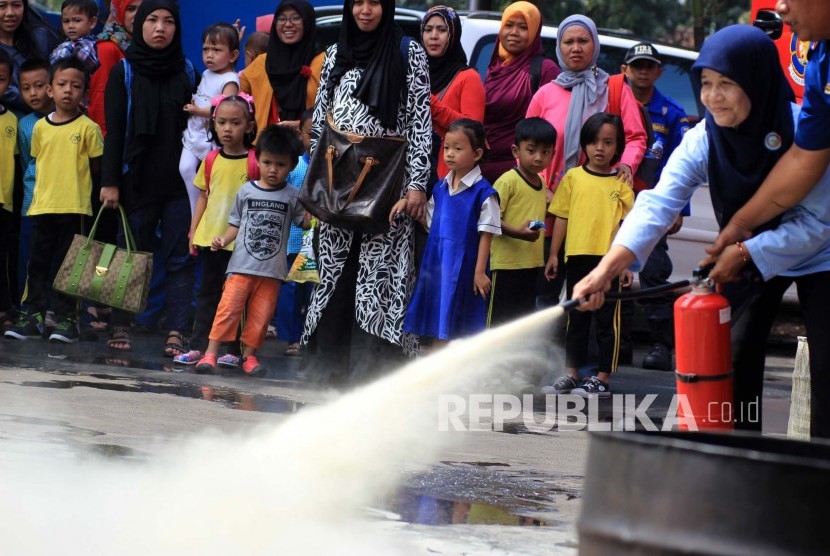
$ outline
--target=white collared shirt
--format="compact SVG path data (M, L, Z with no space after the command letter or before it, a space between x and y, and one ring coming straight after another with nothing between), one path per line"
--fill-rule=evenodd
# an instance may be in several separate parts
M489 196L482 205L477 225L478 232L487 232L496 235L501 235L501 220L499 204L496 196ZM468 189L483 178L480 168L477 164L473 169L461 178L455 190L449 189L449 195L454 196ZM434 195L428 201L427 209L426 226L428 232L430 230L434 209ZM444 180L439 180L435 187L449 187L454 178L455 172L451 170Z

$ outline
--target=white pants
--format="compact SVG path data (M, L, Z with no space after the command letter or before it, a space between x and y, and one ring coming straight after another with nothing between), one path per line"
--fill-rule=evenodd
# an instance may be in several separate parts
M200 165L202 161L186 147L184 147L181 154L179 168L180 174L186 186L190 203L191 213L191 218L194 213L197 201L201 192L194 184L194 180Z

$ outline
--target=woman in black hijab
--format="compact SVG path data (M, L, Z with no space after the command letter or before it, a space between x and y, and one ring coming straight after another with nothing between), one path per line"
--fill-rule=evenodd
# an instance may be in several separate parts
M437 167L437 178L444 178L449 171L442 157L443 138L450 123L458 118L467 118L482 122L484 117L485 97L484 87L477 71L469 67L466 55L461 44L461 24L459 16L454 9L444 6L436 6L427 11L422 21L421 30L422 43L427 53L430 75L431 99L431 109L433 130L440 138L440 146L437 152L433 152Z
M277 5L272 23L266 53L256 58L240 75L240 88L254 97L257 126L260 133L268 124L277 123L299 129L300 117L303 111L313 106L319 85L324 53L317 53L316 38L316 18L313 6L305 0L284 0Z
M187 329L187 319L193 288L193 261L188 252L189 200L178 167L182 147L181 136L187 121L187 115L183 110L195 91L195 75L182 50L179 10L175 0L144 0L135 15L133 41L125 53L126 61L115 66L111 72L105 94L106 133L100 199L105 207L116 208L123 202L138 251L153 251L155 246L164 262L167 318L170 331L165 342L164 356L171 357L184 352L185 342L182 332ZM111 349L126 351L132 349L129 334L130 315L116 311L113 315L113 332L108 344ZM160 245L156 246L156 229L161 229Z
M408 202L405 211L411 218L420 219L425 211L431 135L429 72L424 50L417 42L404 39L404 33L394 20L394 0L345 0L339 42L328 49L321 77L322 83L315 105L312 130L312 153L329 112L339 130L375 137L396 136L408 139L402 196ZM403 322L415 276L412 220L407 217L382 234L363 234L321 223L319 251L321 282L315 291L309 307L302 342L308 343L313 356L307 360L334 378L343 379L378 371L385 366L394 366L400 361L401 352L415 350L414 339L403 334Z

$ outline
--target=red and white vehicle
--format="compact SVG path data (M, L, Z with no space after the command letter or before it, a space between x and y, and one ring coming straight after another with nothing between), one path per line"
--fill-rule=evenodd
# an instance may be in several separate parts
M799 103L803 95L804 85L804 78L808 53L812 45L809 41L801 41L791 29L783 23L782 19L775 11L775 0L753 0L751 13L753 24L763 29L774 41L778 49L780 62L785 74L789 80Z

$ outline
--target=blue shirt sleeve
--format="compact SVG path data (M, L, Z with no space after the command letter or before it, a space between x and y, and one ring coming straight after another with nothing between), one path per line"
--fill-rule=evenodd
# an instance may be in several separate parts
M803 149L816 151L830 148L830 75L830 55L828 41L822 41L811 56L806 69L805 80L805 89L801 112L794 142Z
M830 169L828 169L816 186L801 203L784 213L781 223L774 229L766 231L744 242L756 266L765 280L777 275L790 276L797 276L830 270L830 203L826 202L830 194ZM798 118L798 107L793 105L794 119Z
M637 260L629 269L636 272L641 269L656 244L666 233L685 206L689 203L696 188L708 181L708 141L705 131L705 120L686 133L681 143L668 160L661 174L659 182L653 189L642 191L638 196L633 209L625 219L612 244L621 245L633 252Z

